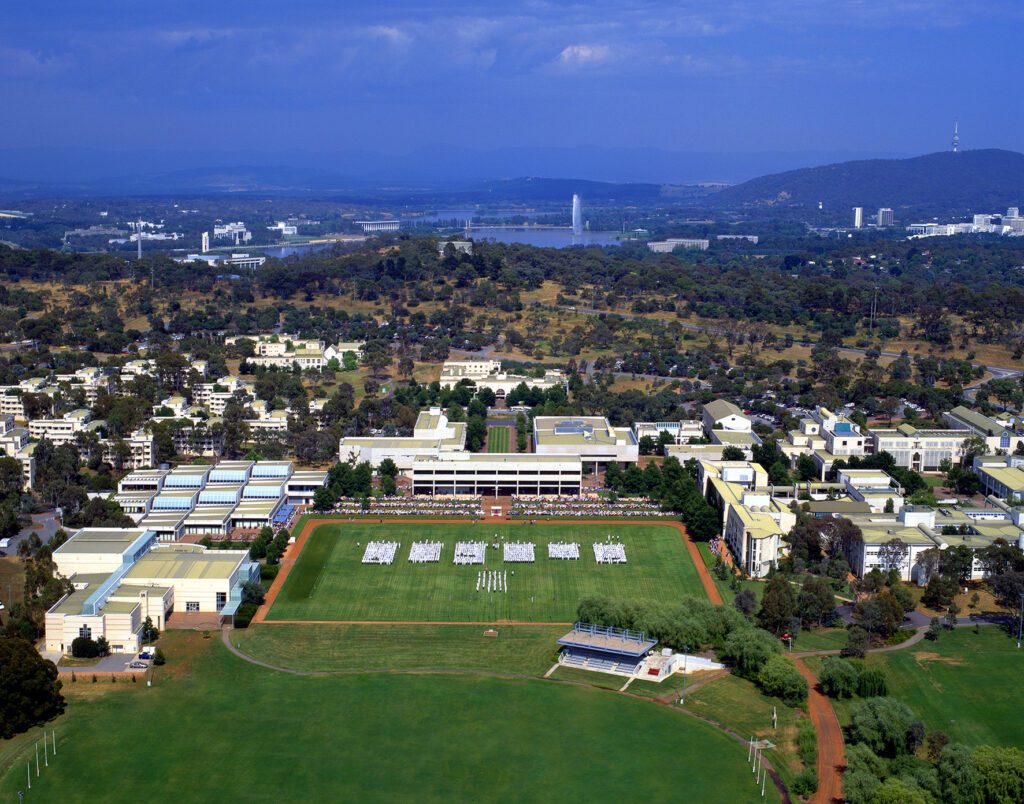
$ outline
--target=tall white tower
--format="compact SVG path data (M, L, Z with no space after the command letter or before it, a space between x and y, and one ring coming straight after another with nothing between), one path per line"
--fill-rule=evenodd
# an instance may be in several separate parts
M201 240L201 253L205 253L209 252L209 232L203 232Z
M862 228L863 224L863 207L853 207L854 219L854 228L858 229Z
M581 236L583 231L581 198L578 194L574 194L572 202L572 231L574 236Z
M954 132L952 140L952 150L955 154L959 152L960 140L958 130L958 120L956 120L954 127Z

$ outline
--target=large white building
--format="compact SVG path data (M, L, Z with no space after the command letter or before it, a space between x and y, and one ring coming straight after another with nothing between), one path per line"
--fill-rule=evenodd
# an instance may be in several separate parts
M442 387L453 387L463 380L471 380L477 388L487 388L493 391L496 397L503 399L515 388L522 384L529 388L538 388L544 390L559 386L564 387L566 382L565 375L559 370L546 370L543 377L536 377L511 373L502 371L501 362L496 360L450 360L443 364L439 382Z
M35 444L29 442L29 432L26 427L15 427L13 414L0 414L0 454L16 459L20 463L22 471L23 488L28 491L34 487L35 460L33 456Z
M92 422L91 412L86 409L76 409L65 414L59 418L52 418L34 419L29 422L29 433L31 438L36 439L46 438L55 445L60 445L73 443L79 434L89 429Z
M341 461L369 462L376 469L384 459L391 459L401 471L406 472L412 469L414 460L419 457L438 457L443 454L464 451L466 438L466 424L462 422L451 422L440 408L432 408L419 414L411 437L387 436L359 436L341 438L339 446L339 457Z
M672 253L676 248L699 250L705 251L709 248L710 242L708 239L700 238L671 238L663 241L652 241L647 243L649 250L655 253Z
M460 452L446 454L435 457L420 456L414 460L412 468L413 493L428 495L478 495L501 496L524 495L577 495L581 492L582 464L578 457L516 453L505 454Z
M907 423L891 429L872 429L869 433L873 453L886 452L893 456L897 466L919 472L938 472L942 463L946 460L958 464L964 455L964 442L969 436L964 430L948 429L918 429Z
M58 574L70 580L74 589L50 608L45 617L46 650L69 653L74 639L84 636L94 640L105 637L113 653L132 654L140 649L142 627L148 616L159 630L174 612L215 614L223 617L233 615L242 601L242 584L259 579L259 564L250 561L246 551L207 551L199 545L158 545L156 534L143 528L131 529L86 528L79 531L52 553Z
M983 440L988 450L993 453L999 450L1013 453L1024 440L1024 424L1017 418L998 420L984 415L963 406L958 406L944 414L944 419L949 426L956 430L967 431L967 437L976 436Z
M609 462L636 463L639 457L638 441L630 427L613 427L606 418L597 416L569 417L539 416L534 418L533 425L534 450L537 454L568 457L578 457L586 465L602 470Z
M786 443L780 444L780 449L794 465L798 455L805 454L812 456L817 468L819 479L824 479L831 470L837 459L852 456L863 456L866 452L867 436L861 432L860 426L848 418L834 413L826 408L819 406L810 417L802 419L798 429L789 431Z

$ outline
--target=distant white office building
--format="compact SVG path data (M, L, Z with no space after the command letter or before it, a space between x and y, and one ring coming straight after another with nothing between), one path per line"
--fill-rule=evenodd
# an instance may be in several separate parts
M863 227L863 207L853 207L853 222L854 228L859 229Z
M224 238L231 239L237 245L249 242L252 236L243 222L233 222L228 224L216 225L213 228L213 238L218 239Z
M543 377L536 377L511 373L502 371L500 360L450 360L443 364L439 381L442 387L453 387L464 379L472 381L477 388L487 388L493 391L498 398L505 398L513 389L523 383L529 388L538 388L544 390L559 386L565 386L566 381L564 373L559 370L546 370Z
M400 230L400 221L396 220L379 220L375 221L356 221L357 224L361 226L364 233L387 232L392 232Z
M687 238L672 238L661 241L652 241L648 243L648 247L652 252L659 253L672 253L676 248L702 250L708 250L710 243L709 239Z
M894 214L892 208L879 208L877 215L877 227L889 227L893 225L894 221Z

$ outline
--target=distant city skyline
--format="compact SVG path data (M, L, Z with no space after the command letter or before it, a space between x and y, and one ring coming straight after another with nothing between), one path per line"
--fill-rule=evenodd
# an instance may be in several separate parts
M946 0L897 0L883 5L844 0L824 4L791 0L706 2L482 3L338 4L315 0L282 6L259 0L146 6L117 0L97 6L60 5L60 14L48 12L46 3L10 7L0 38L0 77L10 115L0 133L0 178L19 150L223 152L260 155L262 164L289 164L288 153L335 154L348 150L405 154L424 146L485 149L575 147L727 153L837 151L905 156L947 149L956 120L963 149L998 147L1024 151L1024 110L978 79L1012 75L1017 44L1024 36L1024 8L1009 0L953 2Z

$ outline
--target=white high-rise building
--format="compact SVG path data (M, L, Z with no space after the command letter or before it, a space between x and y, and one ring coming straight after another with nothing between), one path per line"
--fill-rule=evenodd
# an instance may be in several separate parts
M574 194L572 202L572 228L573 234L577 236L581 235L583 230L582 217L582 208L581 199L578 194Z
M1010 218L1019 218L1019 207L1009 207L1005 216L1003 217Z
M201 239L201 253L208 253L210 248L209 243L209 232L203 232Z
M863 224L863 207L853 207L854 219L854 228L858 229L862 228Z
M894 216L892 208L879 208L877 215L877 227L888 227L893 225L894 221Z

